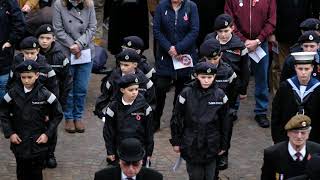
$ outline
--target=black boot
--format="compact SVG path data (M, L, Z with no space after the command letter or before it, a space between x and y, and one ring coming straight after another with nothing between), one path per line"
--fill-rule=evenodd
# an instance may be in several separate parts
M224 170L228 168L228 156L225 152L223 155L218 156L218 169L220 170Z
M54 153L49 153L46 160L46 167L49 168L56 168L57 167L57 163L56 158L55 159Z

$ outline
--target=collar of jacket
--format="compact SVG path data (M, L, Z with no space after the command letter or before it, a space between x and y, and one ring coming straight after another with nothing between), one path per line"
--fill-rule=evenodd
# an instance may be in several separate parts
M68 0L67 3L67 9L70 10L73 8L78 8L76 9L82 10L84 7L83 2L79 3L77 6L73 6Z
M171 0L167 0L166 6L172 9L173 9L172 6ZM184 6L186 1L189 1L187 0L182 0L181 3L181 8L180 9Z

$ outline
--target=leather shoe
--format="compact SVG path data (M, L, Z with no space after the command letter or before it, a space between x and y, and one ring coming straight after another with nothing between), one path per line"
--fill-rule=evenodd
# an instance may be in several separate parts
M49 168L56 168L57 166L56 157L55 159L54 153L49 153L46 160L46 167Z
M76 131L74 122L72 120L70 121L71 120L66 120L65 123L65 131L69 133L75 133Z
M270 123L268 119L267 118L266 114L258 114L260 115L256 115L255 118L255 119L260 127L264 128L268 128L270 125Z
M220 170L224 170L228 168L228 156L224 154L220 156L218 156L218 169Z
M75 131L79 133L84 133L85 131L85 127L82 120L76 120L74 121L75 127Z

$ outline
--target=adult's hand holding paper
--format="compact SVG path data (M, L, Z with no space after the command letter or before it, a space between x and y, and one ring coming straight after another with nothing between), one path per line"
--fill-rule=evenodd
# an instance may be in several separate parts
M86 49L81 51L81 56L79 58L75 58L77 57L73 54L71 54L71 65L79 64L83 64L91 62L91 51L90 49Z
M265 56L266 56L266 53L259 45L254 52L250 52L249 54L250 58L251 58L257 63L259 63L261 59Z
M181 69L189 67L193 67L193 62L192 57L188 54L182 54L184 55L175 56L177 57L172 57L174 69L177 70L177 69Z

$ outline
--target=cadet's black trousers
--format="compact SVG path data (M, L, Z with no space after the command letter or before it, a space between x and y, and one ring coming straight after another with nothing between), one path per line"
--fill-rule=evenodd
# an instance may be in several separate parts
M42 170L43 168L45 157L45 153L42 153L42 154L36 157L28 159L24 159L22 158L16 157L16 166L17 180L43 180Z
M164 76L157 76L155 85L156 87L156 110L154 113L155 118L154 119L154 129L155 131L159 129L160 127L160 121L163 111L165 103L166 95L166 93L170 90L171 86L171 85L175 86L175 91L173 104L175 105L175 104L177 97L180 93L184 87L184 84L192 79L191 78L191 77L184 76L186 77L179 77L175 78Z

